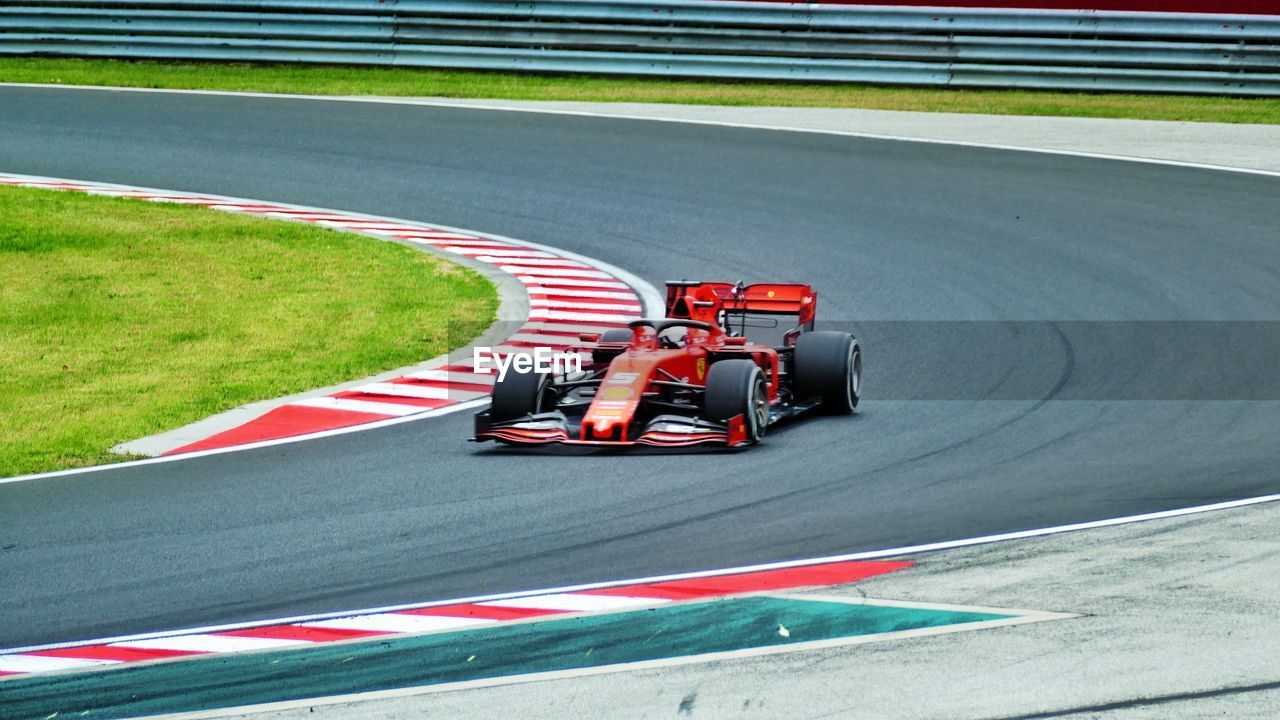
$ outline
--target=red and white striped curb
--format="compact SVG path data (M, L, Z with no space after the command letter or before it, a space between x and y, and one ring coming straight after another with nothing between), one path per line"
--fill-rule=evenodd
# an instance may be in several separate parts
M162 634L0 654L0 676L94 668L142 661L288 647L303 647L311 644L394 635L467 629L531 618L546 618L583 613L618 612L653 607L673 602L747 593L845 584L910 566L910 561L847 561L754 572L682 579L564 592L554 592L481 601L400 607L392 610L364 611L340 617L269 623L255 627Z
M493 266L517 279L527 291L530 310L526 323L494 350L501 353L537 346L563 351L577 345L578 334L620 327L644 314L643 302L635 289L601 265L542 246L524 245L512 240L490 238L449 229L346 212L227 197L91 182L0 173L0 184L197 205L240 214L297 221L378 237L405 241ZM173 454L226 447L323 431L421 413L487 396L491 391L494 375L475 373L470 359L320 397L293 401L279 406L244 424L167 452Z

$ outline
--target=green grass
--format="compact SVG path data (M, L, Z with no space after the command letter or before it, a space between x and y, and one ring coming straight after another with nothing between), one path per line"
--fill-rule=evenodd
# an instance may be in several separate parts
M433 357L447 350L460 325L478 334L494 320L497 302L494 287L478 274L410 247L298 223L241 216L197 207L8 187L0 191L0 351L0 477L120 460L108 451L113 445L176 427L243 404L359 378Z
M1053 116L1066 116L1280 124L1280 100L1168 95L1102 94L1032 91L922 89L836 85L582 77L337 66L180 63L38 58L0 59L0 82L66 84L318 94L664 103L745 106L838 107L898 110Z

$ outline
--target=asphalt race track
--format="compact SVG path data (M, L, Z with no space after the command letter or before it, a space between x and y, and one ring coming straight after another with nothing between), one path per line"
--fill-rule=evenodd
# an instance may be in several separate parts
M1007 321L1280 321L1280 178L1053 155L757 130L507 112L273 99L5 88L0 89L0 170L301 203L453 225L554 245L618 265L658 285L667 278L809 281L819 289L819 321L1002 321L938 326L960 329L955 342L895 342L895 323L874 323L881 337L866 337L866 403L854 418L812 418L778 430L746 453L565 455L498 452L467 443L470 413L314 441L177 462L0 486L0 648L837 554L1054 525L1279 492L1280 404L1259 401L1252 358L1167 363L1160 376L1080 378L1088 356L1135 356L1127 322L1082 344L1050 324ZM1058 333L1048 349L1018 353L966 342L964 327L1008 328L1014 350L1024 325ZM1187 395L1179 390L1208 377L1211 386ZM1124 391L1133 381L1149 388L1135 400ZM1022 377L1013 393L999 378Z

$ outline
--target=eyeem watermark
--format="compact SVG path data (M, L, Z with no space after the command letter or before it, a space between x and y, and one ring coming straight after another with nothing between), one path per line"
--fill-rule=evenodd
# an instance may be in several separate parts
M504 379L508 371L513 369L518 373L538 372L543 373L568 374L582 372L582 356L577 353L557 352L548 347L534 347L530 353L506 354L494 352L491 347L474 347L473 352L473 367L476 373L491 375L496 368L499 382Z

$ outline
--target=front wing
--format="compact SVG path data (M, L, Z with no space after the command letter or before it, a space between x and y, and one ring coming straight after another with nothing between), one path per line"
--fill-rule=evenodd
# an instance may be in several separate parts
M634 432L627 433L627 439L611 441L578 438L575 425L561 412L548 412L505 421L493 421L488 410L475 415L475 434L471 441L480 442L492 440L515 445L547 445L554 444L608 447L643 445L667 447L684 447L707 444L733 447L744 445L747 441L743 417L739 415L721 423L679 415L659 415Z

